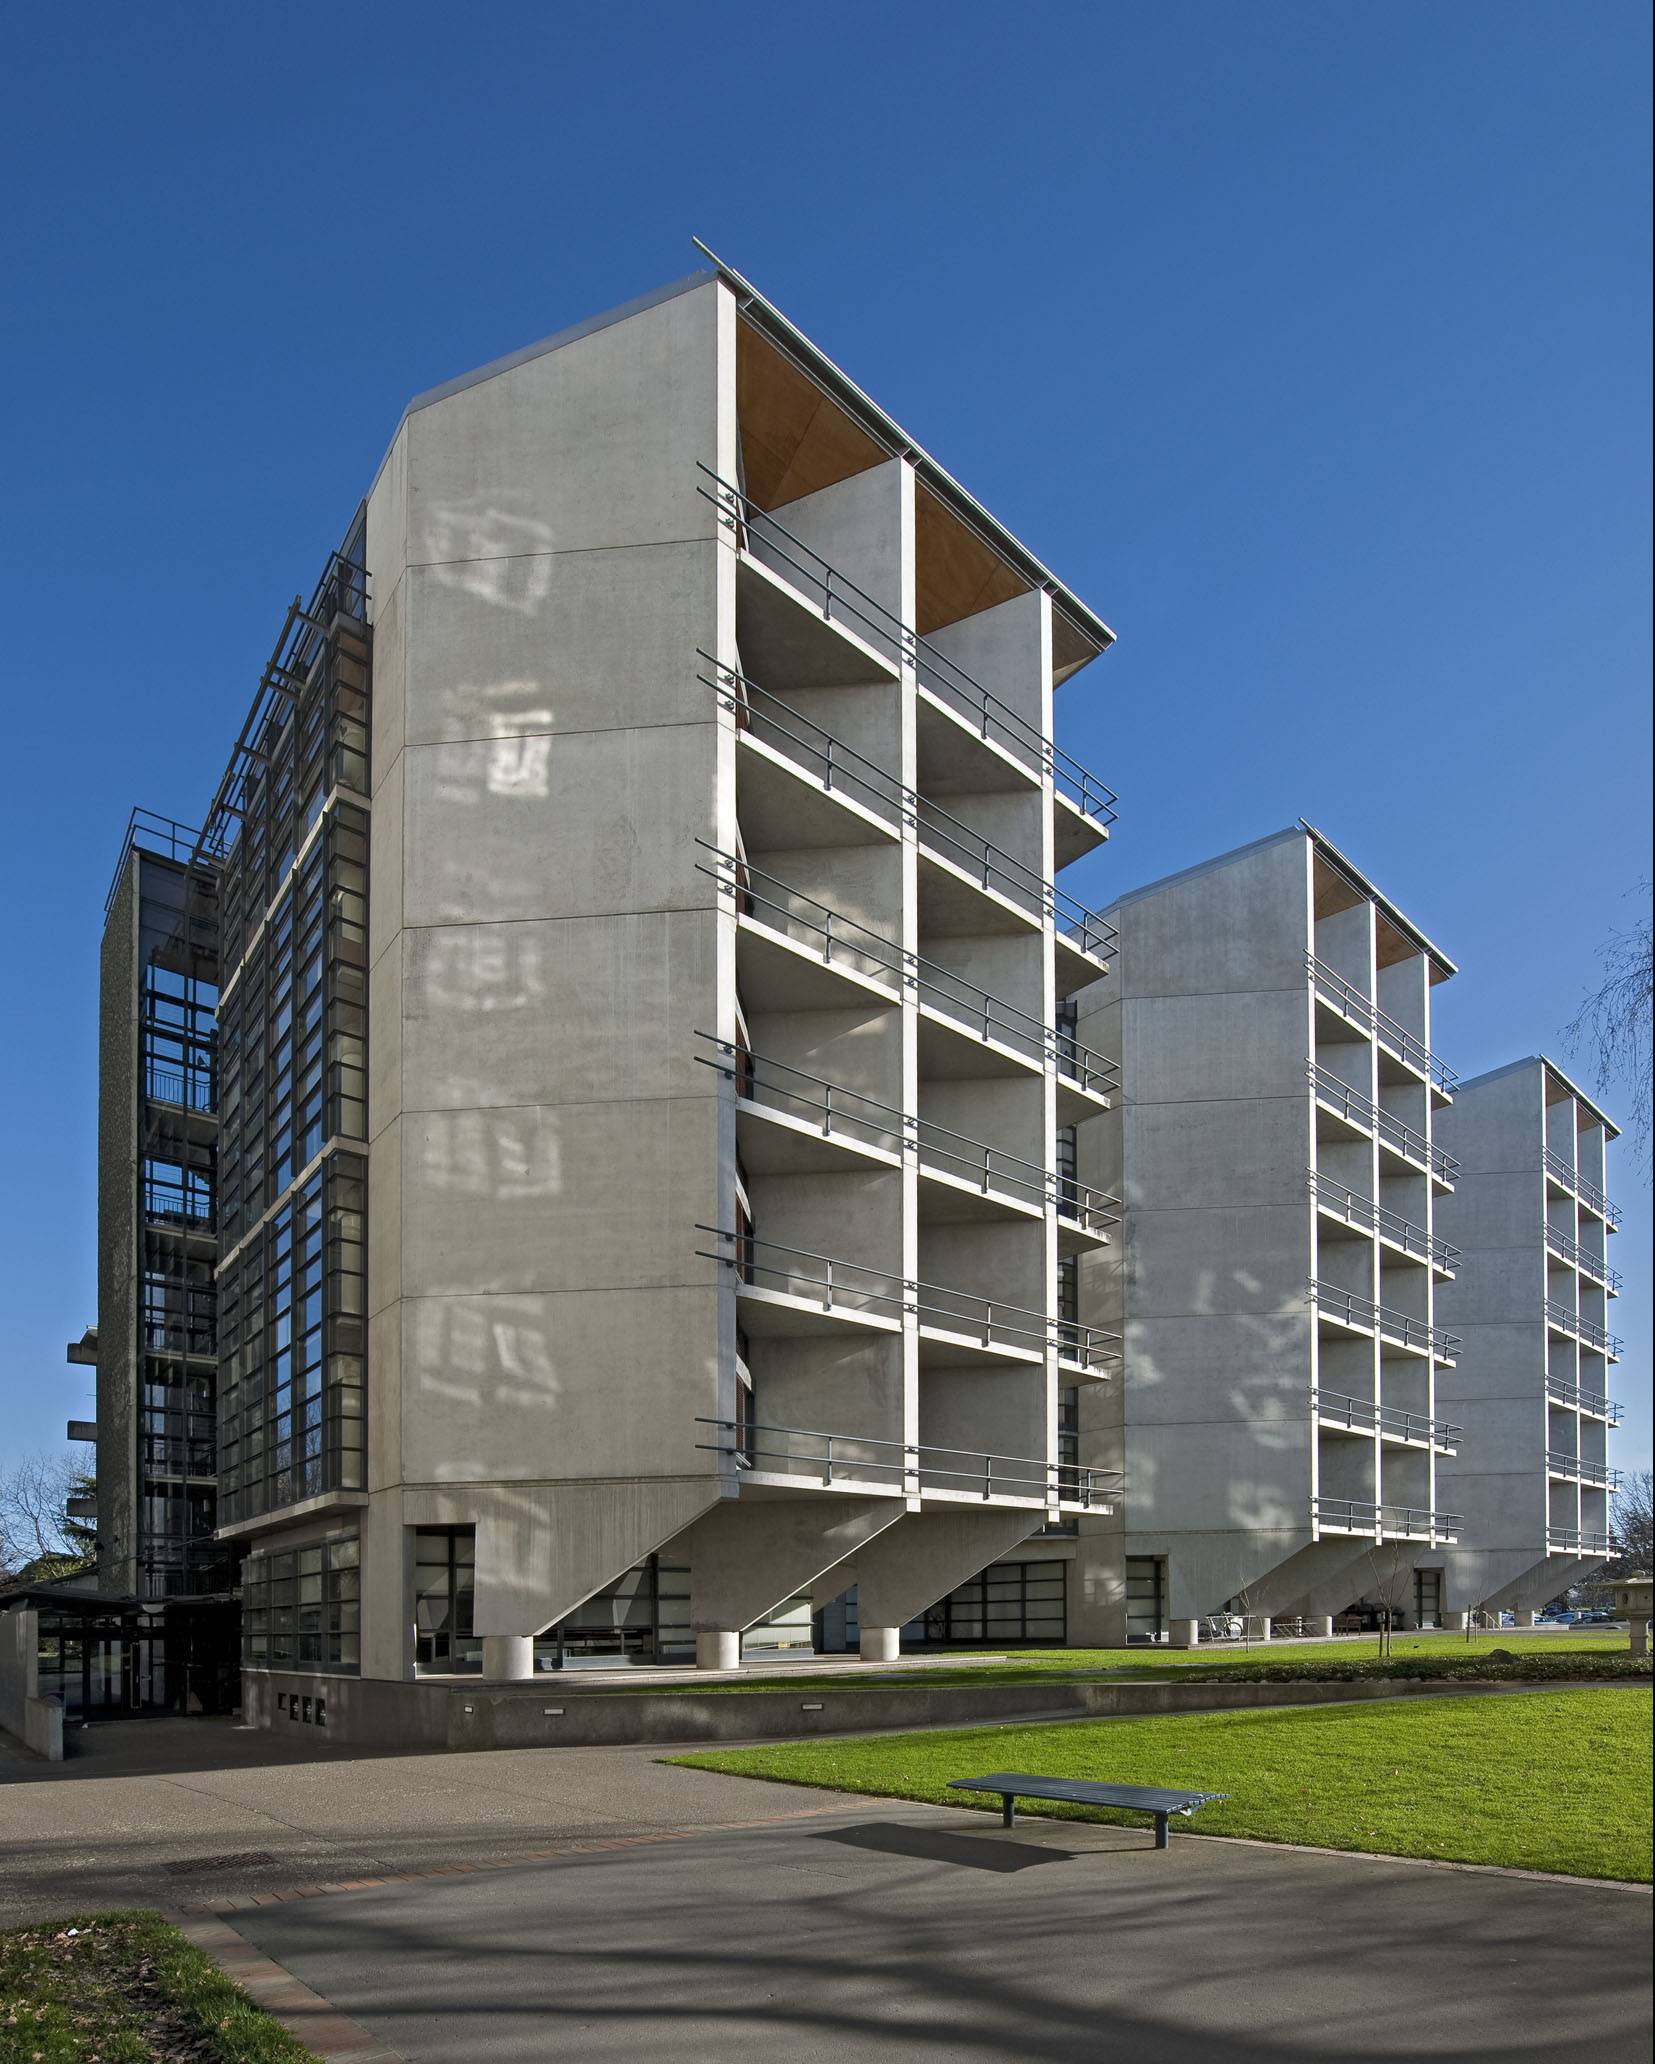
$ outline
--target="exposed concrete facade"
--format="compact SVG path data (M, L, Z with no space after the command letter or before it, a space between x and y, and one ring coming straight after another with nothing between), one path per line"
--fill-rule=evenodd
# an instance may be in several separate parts
M1111 1343L1059 1310L1059 1258L1104 1244L1107 1201L1059 1173L1058 1128L1107 1109L1112 1071L1059 1029L1058 1002L1107 968L1105 927L1053 885L1059 867L1102 843L1113 798L1051 746L1054 687L1110 642L1104 628L735 276L711 271L432 393L410 406L367 498L363 549L373 668L366 792L345 797L368 826L366 1108L366 1302L366 1474L236 1520L253 1571L286 1586L291 1553L359 1570L360 1676L401 1683L417 1675L418 1536L464 1532L470 1626L485 1675L529 1675L559 1624L647 1565L684 1572L697 1653L720 1664L775 1610L842 1595L857 1572L881 1606L872 1644L1029 1531L1104 1500L1059 1451L1059 1393L1108 1382Z
M1081 1262L1081 1314L1125 1334L1126 1383L1096 1393L1082 1419L1082 1454L1124 1462L1128 1495L1114 1519L1083 1521L1070 1639L1115 1642L1140 1633L1127 1592L1136 1569L1153 1571L1160 1631L1197 1639L1201 1619L1222 1609L1325 1618L1372 1587L1376 1567L1423 1561L1453 1533L1436 1475L1454 1437L1438 1418L1439 1380L1454 1354L1436 1303L1454 1263L1435 1225L1454 1173L1435 1136L1452 1082L1430 1053L1430 990L1453 966L1320 836L1301 825L1131 894L1107 914L1120 932L1115 968L1081 998L1081 1038L1122 1060L1120 1108L1080 1126L1080 1175L1124 1196L1123 1239Z
M1456 1191L1441 1204L1439 1223L1464 1253L1457 1279L1440 1292L1439 1312L1462 1340L1455 1364L1438 1382L1443 1409L1466 1429L1457 1454L1438 1464L1442 1496L1466 1517L1462 1539L1445 1557L1445 1600L1453 1610L1536 1608L1600 1565L1610 1546L1608 1432L1620 1414L1607 1392L1620 1345L1610 1330L1610 1303L1620 1287L1607 1250L1619 1215L1606 1195L1606 1150L1619 1128L1549 1060L1532 1056L1464 1082L1440 1122L1440 1137L1462 1165Z

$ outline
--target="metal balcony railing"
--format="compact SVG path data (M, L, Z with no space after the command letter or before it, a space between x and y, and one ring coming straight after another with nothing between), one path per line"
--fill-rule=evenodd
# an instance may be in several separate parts
M1552 1526L1547 1527L1547 1546L1549 1551L1568 1552L1585 1555L1608 1555L1615 1552L1615 1544L1611 1535L1607 1532Z
M1458 1085L1458 1075L1446 1067L1419 1037L1400 1024L1337 971L1313 953L1307 953L1307 965L1317 992L1344 1016L1368 1030L1380 1045L1415 1069L1444 1094L1450 1097Z
M1033 723L976 682L965 670L807 545L780 521L703 463L698 466L706 481L698 490L718 511L719 520L757 561L779 575L829 621L844 624L891 660L914 667L920 684L986 739L1003 747L1038 776L1049 775L1060 798L1105 829L1115 821L1117 796Z
M1405 1158L1428 1171L1450 1189L1459 1178L1461 1164L1406 1123L1345 1082L1320 1063L1310 1061L1308 1071L1317 1096L1348 1121L1372 1132Z
M755 1105L807 1121L827 1138L838 1138L893 1153L914 1152L921 1167L964 1181L985 1195L998 1195L1043 1209L1050 1202L1062 1218L1100 1236L1119 1221L1119 1199L1081 1182L1063 1170L1052 1170L735 1044L697 1033L711 1053L696 1056L732 1081L739 1097Z
M144 1070L144 1093L147 1101L210 1116L216 1108L216 1090L212 1071L208 1069L182 1069L151 1063Z
M818 1477L824 1487L883 1481L911 1496L927 1489L971 1492L983 1499L1016 1498L1085 1510L1108 1509L1106 1501L1122 1490L1122 1472L1076 1464L819 1430L782 1427L763 1422L697 1417L695 1424L713 1429L720 1438L697 1444L702 1450L729 1456L738 1468Z
M1594 1321L1587 1319L1558 1300L1547 1298L1545 1302L1545 1314L1549 1324L1571 1334L1615 1360L1619 1358L1623 1348L1622 1340Z
M1621 1487L1622 1475L1620 1469L1562 1451L1547 1449L1547 1467L1549 1473L1577 1480L1584 1483L1616 1490Z
M937 1285L712 1226L698 1225L696 1229L725 1244L717 1251L697 1250L704 1257L731 1269L741 1283L806 1298L828 1311L871 1313L898 1320L913 1315L922 1329L970 1337L983 1347L1041 1354L1055 1347L1060 1360L1095 1373L1119 1360L1119 1336L1063 1317L946 1286Z
M1389 1536L1449 1543L1455 1541L1466 1523L1461 1515L1393 1504L1324 1497L1312 1498L1312 1511L1318 1527L1341 1532L1372 1534L1376 1540Z
M1378 1334L1381 1338L1431 1354L1442 1360L1453 1360L1461 1344L1460 1337L1340 1286L1312 1278L1308 1289L1316 1306L1336 1319Z
M1356 1431L1376 1431L1406 1440L1424 1442L1453 1453L1464 1427L1427 1416L1314 1387L1311 1392L1312 1406L1319 1419Z
M1101 1099L1111 1095L1118 1082L1118 1065L1084 1046L1069 1033L987 993L927 957L912 952L742 859L698 840L713 862L701 867L734 902L737 912L782 937L810 948L827 964L840 966L898 996L906 990L974 1036L1006 1047L1036 1065L1054 1064L1059 1074Z
M1575 1167L1552 1149L1547 1148L1544 1153L1545 1170L1604 1221L1610 1230L1618 1230L1621 1223L1621 1209L1609 1199L1603 1191L1580 1175Z
M1548 1374L1546 1385L1548 1398L1552 1401L1578 1410L1590 1416L1604 1419L1617 1426L1622 1418L1623 1408L1620 1402L1602 1394L1583 1389L1578 1385Z
M1372 1231L1445 1272L1454 1272L1460 1264L1460 1250L1371 1199L1359 1196L1343 1184L1315 1169L1309 1171L1309 1185L1320 1209L1348 1223Z
M714 672L699 676L736 720L737 730L775 749L831 792L849 795L889 823L913 825L921 846L950 864L987 892L1000 896L1038 923L1051 923L1071 945L1097 959L1115 947L1115 929L1076 898L930 800L923 797L746 676L713 661L704 652L699 655Z
M1549 1249L1593 1280L1605 1286L1611 1294L1619 1294L1623 1286L1623 1279L1619 1271L1609 1266L1603 1256L1583 1247L1579 1242L1557 1230L1547 1221L1544 1226L1545 1243Z
M141 1182L141 1198L144 1218L149 1224L210 1233L216 1226L216 1207L211 1191L151 1178Z
M103 914L107 918L131 852L138 850L186 864L195 850L200 837L199 831L141 806L136 806L131 810L103 908Z

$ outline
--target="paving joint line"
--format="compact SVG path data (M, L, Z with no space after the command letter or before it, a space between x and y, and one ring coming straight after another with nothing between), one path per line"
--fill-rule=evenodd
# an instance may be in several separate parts
M226 1921L181 1908L162 1916L214 1963L225 1976L325 2064L408 2064L406 2059L264 1952L260 1951Z

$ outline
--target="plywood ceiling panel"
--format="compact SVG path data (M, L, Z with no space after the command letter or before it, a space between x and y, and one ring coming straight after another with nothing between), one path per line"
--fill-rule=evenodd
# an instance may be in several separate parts
M737 324L737 403L746 494L763 509L775 509L884 462L888 454L790 360L744 323Z

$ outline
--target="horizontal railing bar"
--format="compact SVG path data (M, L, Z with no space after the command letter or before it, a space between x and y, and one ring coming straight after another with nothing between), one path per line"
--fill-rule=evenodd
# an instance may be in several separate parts
M1594 1416L1606 1418L1619 1425L1624 1408L1619 1401L1602 1394L1589 1391L1555 1376L1548 1375L1546 1381L1548 1396L1552 1401L1561 1403Z
M836 599L842 612L873 633L875 646L894 645L894 657L915 667L923 687L966 706L961 714L974 716L981 736L988 740L996 728L1014 743L1019 756L1030 755L1038 772L1050 774L1061 795L1105 828L1115 821L1118 796L1032 723L974 680L964 669L798 538L780 519L762 508L700 461L697 467L715 486L697 490L720 511L720 521L739 533L743 526L762 535L769 547L812 586L822 588L822 615L832 622ZM774 540L784 538L792 553ZM927 668L935 678L924 679Z
M1547 1533L1548 1548L1554 1547L1583 1553L1608 1555L1615 1552L1613 1537L1605 1532L1548 1526Z
M1619 1489L1622 1481L1622 1472L1617 1468L1562 1451L1547 1449L1548 1470L1552 1473L1576 1477L1596 1485Z
M1462 1515L1392 1504L1315 1496L1311 1501L1313 1513L1318 1520L1336 1523L1342 1519L1352 1525L1359 1523L1378 1532L1390 1531L1408 1534L1423 1532L1433 1537L1458 1533L1466 1524Z
M1346 1083L1324 1066L1312 1060L1307 1069L1317 1095L1340 1109L1347 1120L1373 1131L1451 1186L1460 1178L1460 1163L1365 1094Z
M1307 965L1317 986L1342 1013L1367 1025L1381 1043L1429 1078L1444 1094L1452 1095L1460 1079L1433 1054L1425 1042L1402 1025L1340 973L1313 953L1307 953Z
M1596 1322L1588 1319L1555 1299L1547 1298L1545 1302L1545 1314L1548 1321L1564 1330L1575 1334L1590 1345L1618 1359L1623 1351L1623 1341Z
M873 1471L899 1477L944 1478L987 1487L1032 1486L1044 1495L1056 1493L1063 1502L1090 1503L1094 1492L1116 1495L1125 1485L1122 1471L1068 1462L863 1435L698 1415L694 1423L732 1435L733 1446L699 1444L704 1448L750 1460L758 1455L812 1466L864 1474ZM790 1448L775 1449L743 1444L746 1436L777 1435L791 1441L814 1441L823 1445L821 1455L800 1455ZM975 1464L969 1470L946 1467L943 1458ZM1063 1499L1069 1486L1084 1490L1086 1496ZM882 1455L848 1451L886 1451L896 1459L884 1460Z
M1604 1257L1587 1248L1544 1221L1544 1235L1546 1244L1583 1273L1602 1283L1613 1292L1617 1293L1624 1287L1621 1273L1609 1265Z
M1338 1285L1312 1278L1309 1285L1312 1300L1321 1308L1343 1316L1350 1322L1412 1346L1422 1346L1443 1360L1454 1357L1462 1343L1459 1336Z
M1354 1427L1358 1421L1377 1430L1398 1432L1409 1438L1424 1438L1434 1443L1451 1443L1463 1435L1464 1427L1392 1406L1328 1391L1318 1386L1311 1390L1312 1405L1319 1415L1341 1418Z
M1602 1190L1581 1175L1578 1170L1553 1149L1547 1148L1544 1153L1544 1168L1607 1223L1611 1229L1618 1229L1621 1222L1620 1208L1610 1200Z
M1346 1218L1348 1222L1368 1225L1413 1253L1420 1254L1447 1270L1458 1269L1461 1257L1459 1249L1371 1199L1365 1198L1315 1168L1308 1171L1309 1184L1321 1207Z

